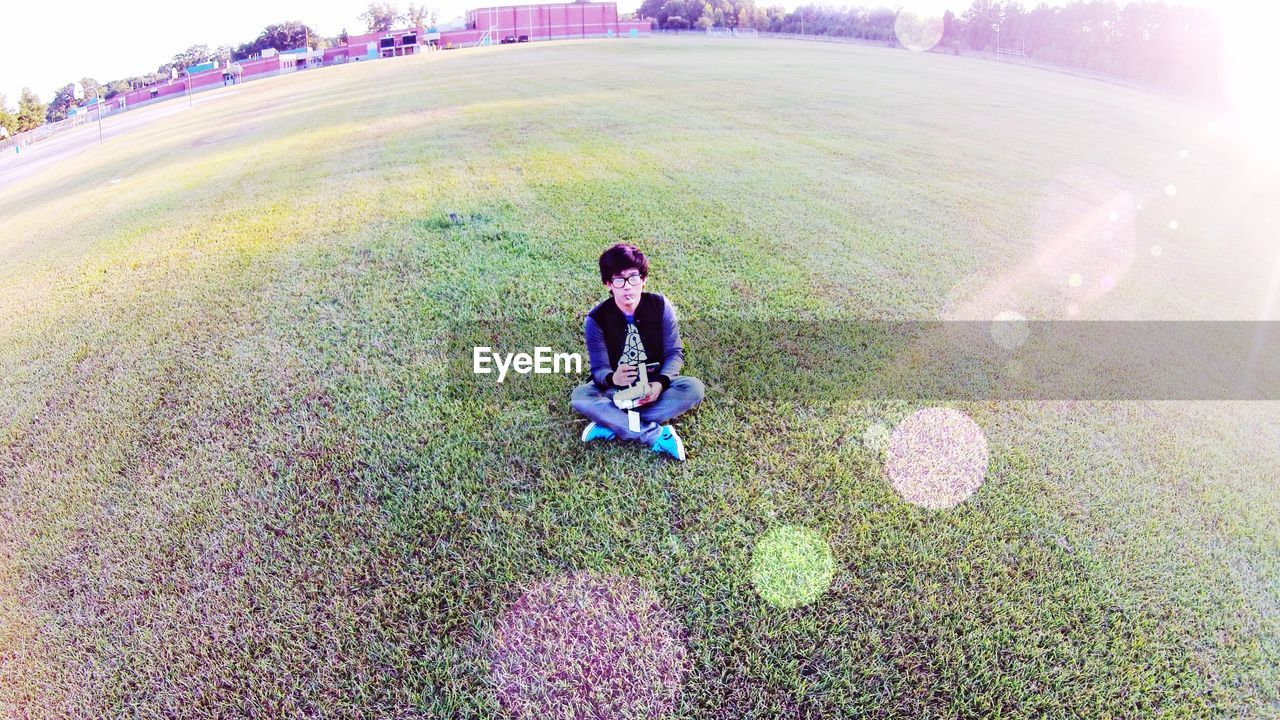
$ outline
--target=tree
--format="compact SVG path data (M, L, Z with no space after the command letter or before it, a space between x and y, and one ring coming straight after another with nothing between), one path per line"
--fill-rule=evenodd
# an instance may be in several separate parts
M655 16L659 23L659 27L675 29L686 29L691 26L689 6L684 0L666 0L658 10ZM673 27L670 22L673 17L678 18L677 26ZM698 19L695 14L694 19Z
M129 80L118 80L107 83L105 94L105 98L110 99L118 95L126 94L132 90L133 86Z
M784 21L788 13L784 7L776 5L768 7L766 13L768 24L768 30L774 32L781 32L782 30Z
M636 12L638 17L657 18L659 10L664 4L665 0L643 0Z
M85 99L91 99L100 97L104 92L102 85L95 79L87 76L80 79L80 83L84 90L84 95Z
M407 11L404 17L414 28L434 26L434 10L423 5L421 6L410 3Z
M996 30L999 25L999 18L1000 8L998 3L994 3L990 0L973 0L972 5L963 13L963 19L967 28L968 41L971 48L981 50L994 45L996 40Z
M312 47L319 43L320 36L311 31L310 27L298 21L289 21L266 26L254 41L240 45L232 54L232 60L242 60L253 56L268 48L283 51L306 47Z
M952 48L953 54L958 55L961 38L965 35L965 27L962 22L950 9L945 11L943 18L943 34L938 45Z
M174 55L170 64L179 68L179 69L208 62L216 58L216 53L210 49L207 45L201 44L190 46L190 47Z
M169 77L172 69L177 69L181 73L188 67L201 64L219 59L224 52L223 47L212 51L207 45L199 44L190 47L173 55L170 61L158 66L157 73Z
M4 128L4 134L11 136L17 133L18 122L16 114L9 110L7 104L7 100L3 94L0 94L0 128Z
M1025 52L1026 40L1028 25L1028 15L1024 8L1015 0L1010 0L1000 9L998 39L1000 47L1017 49Z
M871 39L892 43L896 40L895 23L897 15L893 10L885 8L878 8L868 13L864 19L866 26L865 36Z
M1052 6L1042 1L1028 11L1020 0L966 0L972 4L960 15L950 11L944 13L941 46L959 54L962 42L981 51L997 47L1017 49L1040 60L1086 68L1143 81L1179 91L1212 97L1221 95L1220 60L1224 30L1209 8L1173 4L1165 0L1058 0L1064 4ZM894 43L896 13L884 7L836 7L808 2L791 10L776 5L762 11L757 0L640 0L637 17L653 19L657 28L674 28L723 26L752 27L774 32L845 36Z
M294 21L276 23L265 26L253 43L256 54L267 48L276 50L277 52L296 49L307 46L310 34L309 29L304 24Z
M20 98L17 117L17 132L23 132L41 126L45 121L46 106L40 101L38 97L30 88L24 87Z
M1029 56L1035 55L1040 49L1050 47L1055 42L1054 29L1056 22L1057 9L1049 6L1045 3L1041 3L1028 14L1027 21L1027 29L1025 37L1026 51ZM1130 7L1138 5L1136 3Z
M73 94L74 84L68 84L56 90L52 99L45 108L44 121L50 123L57 122L68 117L69 109L75 105L76 101Z
M45 110L45 118L48 123L56 122L69 116L71 108L78 106L83 101L74 97L74 84L69 84L57 90ZM83 100L91 101L100 97L104 91L96 79L89 77L84 77L79 82L83 89Z
M366 11L359 16L361 20L365 21L369 32L388 32L396 22L401 20L405 17L398 11L394 3L386 2L371 2L367 7Z

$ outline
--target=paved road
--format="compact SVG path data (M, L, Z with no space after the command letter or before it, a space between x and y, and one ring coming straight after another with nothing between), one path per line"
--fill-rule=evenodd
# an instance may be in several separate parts
M56 163L99 144L99 129L96 121L62 133L51 138L23 148L19 154L12 149L0 154L0 189L31 176ZM129 132L168 116L191 110L185 96L180 96L173 99L103 118L102 135L104 140ZM231 87L205 91L194 95L192 100L195 105L217 100L239 92L241 88Z

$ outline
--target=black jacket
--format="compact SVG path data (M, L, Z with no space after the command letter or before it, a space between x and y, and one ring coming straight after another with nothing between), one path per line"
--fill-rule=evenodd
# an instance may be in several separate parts
M665 391L682 367L684 354L677 327L674 307L660 294L644 292L636 309L634 320L649 363L659 363L659 371L650 378L662 384ZM584 326L593 380L602 389L614 388L611 377L621 358L626 335L626 318L610 296L597 305L588 313ZM599 345L599 339L603 340L603 353Z

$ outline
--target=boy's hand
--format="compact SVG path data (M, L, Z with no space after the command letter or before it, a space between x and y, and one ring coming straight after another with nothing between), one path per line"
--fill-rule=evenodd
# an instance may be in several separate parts
M637 401L637 405L646 405L655 401L663 390L662 384L658 382L649 382L646 395L641 398Z
M636 379L638 375L638 371L637 366L633 365L621 364L612 375L612 381L616 386L625 387L630 386Z

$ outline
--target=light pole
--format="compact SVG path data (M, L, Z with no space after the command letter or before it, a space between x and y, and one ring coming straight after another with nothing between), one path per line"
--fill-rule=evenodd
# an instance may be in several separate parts
M101 145L103 142L102 116L105 109L105 103L102 97L102 87L98 86L96 93L98 116L98 121L100 140Z
M103 141L102 120L103 104L101 84L96 89L96 93L95 97L98 113L98 122L100 138L100 145ZM77 82L72 84L72 98L76 100L81 100L85 99L85 90L81 83Z

